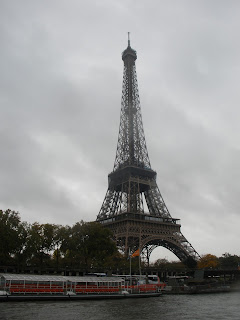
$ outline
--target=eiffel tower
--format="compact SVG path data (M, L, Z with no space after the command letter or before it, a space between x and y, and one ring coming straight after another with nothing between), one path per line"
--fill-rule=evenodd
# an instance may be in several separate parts
M180 260L186 264L194 264L199 256L192 246L183 235L180 230L181 226L178 219L172 218L164 201L157 184L156 179L157 174L151 167L144 134L139 95L135 62L137 58L137 52L131 48L129 34L128 32L128 47L122 52L122 58L124 65L120 123L116 155L113 170L108 176L108 187L106 195L99 213L96 220L112 230L116 242L119 249L127 255L129 251L131 253L140 248L141 259L149 264L149 259L150 255L155 248L159 246L165 247L175 254Z

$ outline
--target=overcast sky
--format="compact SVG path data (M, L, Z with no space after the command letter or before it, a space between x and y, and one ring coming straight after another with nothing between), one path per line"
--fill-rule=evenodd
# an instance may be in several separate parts
M145 135L152 168L158 172L157 183L172 217L181 219L182 232L200 255L210 253L220 256L225 252L240 255L239 242L240 210L239 194L240 186L240 107L240 45L239 41L240 19L240 2L232 0L120 0L61 0L0 0L0 209L5 210L9 208L20 213L22 221L71 225L81 220L88 221L95 220L107 190L107 175L112 171L116 150L120 116L123 64L120 53L127 47L127 32L131 31L131 46L137 51L138 57L136 64ZM171 254L161 251L154 251L153 258L170 258Z

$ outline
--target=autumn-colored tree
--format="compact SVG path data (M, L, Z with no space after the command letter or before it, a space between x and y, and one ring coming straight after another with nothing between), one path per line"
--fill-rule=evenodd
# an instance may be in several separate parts
M215 255L209 254L205 254L207 255L203 255L198 262L197 266L198 266L199 269L208 268L215 268L219 266L219 260Z

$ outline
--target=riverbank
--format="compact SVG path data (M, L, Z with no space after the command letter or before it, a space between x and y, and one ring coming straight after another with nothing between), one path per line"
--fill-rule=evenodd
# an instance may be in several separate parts
M164 293L162 294L198 294L217 293L231 292L231 287L226 285L214 286L207 285L189 286L185 285L183 286L166 286L162 292Z

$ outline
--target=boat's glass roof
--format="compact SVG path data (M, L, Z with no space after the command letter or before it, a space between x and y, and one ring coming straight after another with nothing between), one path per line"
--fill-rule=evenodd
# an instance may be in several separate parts
M62 282L66 281L77 282L121 282L124 280L123 279L116 277L98 277L90 276L92 277L85 276L87 277L79 276L67 276L47 275L40 275L20 274L14 274L2 273L4 274L0 274L0 277L4 278L6 280L10 280L41 281L57 281Z

